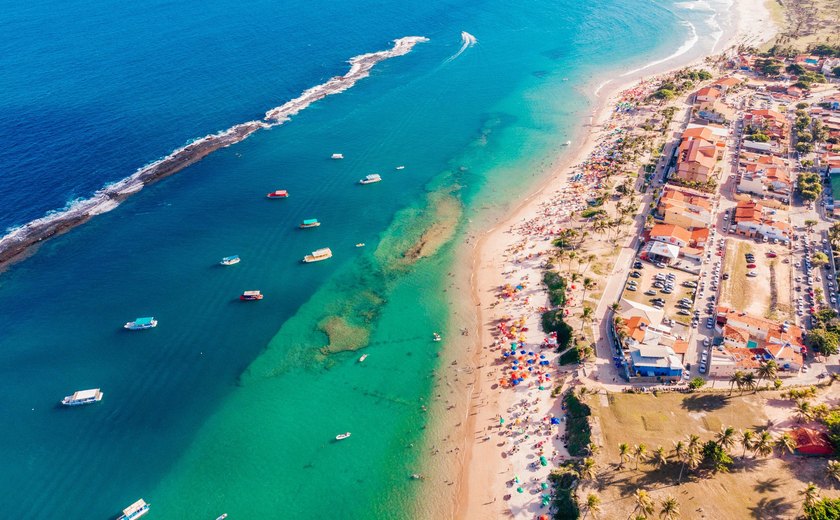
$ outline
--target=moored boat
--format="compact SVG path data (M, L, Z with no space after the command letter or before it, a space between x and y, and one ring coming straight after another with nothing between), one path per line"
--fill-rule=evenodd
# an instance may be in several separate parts
M289 194L288 194L287 190L278 190L274 191L267 194L267 198L272 198L270 199L279 198L288 198Z
M259 290L253 290L249 291L244 291L242 295L240 296L240 300L245 301L254 301L263 299L264 295L263 296Z
M402 170L406 167L402 165L396 167L396 170Z
M128 507L123 510L123 514L116 520L133 520L139 518L147 513L149 510L150 505L146 503L143 499L140 499Z
M360 180L359 183L360 184L364 185L369 184L380 182L382 180L380 175L378 174L370 174L365 177L365 178Z
M358 248L365 247L365 243L358 243L354 246Z
M224 513L218 517L217 518L216 520L223 520L227 518L228 516L228 514L226 513Z
M237 255L231 255L233 256L224 257L220 262L221 265L230 266L230 265L234 265L240 262L241 260L239 256Z
M159 322L152 317L143 317L137 318L131 322L127 322L124 326L125 329L132 330L143 330L153 328L157 326Z
M331 155L331 159L336 160L344 159L344 158L343 154L339 153L334 153Z
M349 432L345 432L347 433L337 435L335 438L337 439L335 440L343 440L350 437L351 435L351 433Z
M99 388L93 389L73 392L75 393L62 399L61 404L67 406L75 406L95 403L102 400L103 396L103 393Z
M364 354L359 358L358 362L364 362L368 356L368 354Z
M308 263L316 262L325 260L332 257L332 253L330 248L323 248L312 252L311 254L307 255L303 258L303 262Z
M321 225L319 221L316 219L305 219L307 220L303 220L299 227L303 229L317 227Z

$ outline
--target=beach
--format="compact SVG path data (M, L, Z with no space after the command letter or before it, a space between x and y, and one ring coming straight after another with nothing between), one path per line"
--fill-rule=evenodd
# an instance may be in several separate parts
M472 388L461 474L457 479L456 518L536 518L548 510L540 505L546 492L543 485L552 466L570 457L562 439L565 432L564 412L559 399L552 396L575 384L582 384L583 375L570 368L545 370L537 382L532 378L513 387L501 383L505 367L500 360L503 354L508 357L509 342L517 343L515 355L527 358L532 352L547 359L552 367L558 365L551 338L541 330L539 310L547 305L546 294L541 282L546 255L553 247L549 239L568 223L570 213L586 207L587 193L571 186L570 173L596 151L610 146L612 130L626 117L613 110L633 88L641 89L666 71L702 63L705 56L684 52L674 57L601 83L595 90L594 109L582 137L546 176L547 180L504 219L479 236L473 250L471 283L478 327L473 364L477 368ZM710 54L739 44L756 45L771 38L775 32L763 2L755 0L733 4L731 22L722 35L699 35L700 39L707 38L706 48ZM591 275L602 277L612 272L614 262L634 250L624 246L607 264L607 271ZM519 328L513 335L499 327L514 322ZM499 296L505 286L514 288L512 293ZM548 457L549 465L540 465L540 456ZM628 233L626 246L634 241ZM609 360L598 360L609 367ZM634 218L628 226L638 224Z

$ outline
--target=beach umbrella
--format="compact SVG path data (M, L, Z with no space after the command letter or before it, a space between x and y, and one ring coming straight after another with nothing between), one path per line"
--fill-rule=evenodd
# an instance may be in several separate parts
M543 456L541 456L540 459L540 464L543 466L547 466L548 464L548 463L547 459Z
M560 424L560 420L558 418L554 417L552 417L550 421L552 425L558 425Z
M544 482L542 482L541 485L541 489L546 490L544 489L548 489L548 483Z
M524 491L525 490L521 487L517 487L517 489L516 489L518 493L523 493Z
M519 483L520 481L519 477L517 476L515 476L514 479L515 483Z

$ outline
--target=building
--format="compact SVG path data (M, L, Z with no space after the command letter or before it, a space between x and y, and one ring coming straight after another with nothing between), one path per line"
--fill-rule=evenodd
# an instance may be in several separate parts
M691 190L666 186L664 189L657 205L656 214L661 223L675 225L690 230L709 227L711 220L711 204L709 196Z
M783 243L787 243L791 240L792 232L789 224L774 219L775 211L765 207L751 199L744 201L739 201L736 207L733 222L735 226L734 232L741 235L752 238L756 237L765 238L769 240L777 240Z
M803 456L831 456L834 452L833 446L828 436L825 432L819 431L814 429L801 427L793 429L790 433L796 443L795 454Z
M677 154L677 165L675 176L685 181L701 183L705 183L717 176L716 167L718 160L723 158L724 143L720 141L714 130L703 126L694 126L686 129L682 136L682 140L679 146Z
M803 343L803 332L801 328L786 322L779 322L723 307L718 307L716 323L723 339L723 355L731 358L736 362L747 358L747 363L742 363L738 369L743 370L750 367L751 363L759 363L771 360L775 361L781 371L798 372L802 365L806 349Z
M641 259L656 263L660 262L665 264L669 264L679 258L680 252L680 247L676 245L654 240L651 240L644 245L641 250L639 255Z
M738 193L747 193L759 196L763 198L772 198L785 203L789 202L792 191L792 185L788 170L781 158L767 155L761 157L756 161L741 161L741 168L740 177L737 187ZM777 164L777 160L783 164ZM744 154L751 156L755 154Z
M745 126L768 136L770 140L778 144L786 139L788 131L788 127L786 119L783 114L773 110L767 109L762 109L758 110L752 110L746 113L744 117L744 122Z
M631 377L635 376L640 377L655 377L664 380L679 380L682 378L683 368L680 358L671 347L659 345L641 345L640 347L630 347L630 358L629 369Z
M680 226L669 224L655 224L649 233L649 239L675 245L680 248L687 246L691 243L692 233Z

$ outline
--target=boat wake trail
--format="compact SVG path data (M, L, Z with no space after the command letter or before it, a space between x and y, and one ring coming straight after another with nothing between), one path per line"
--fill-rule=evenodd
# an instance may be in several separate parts
M453 55L443 62L448 63L456 59L462 54L469 48L473 47L477 42L476 37L466 31L462 31L461 34L462 44L459 50Z
M217 150L240 142L258 130L281 125L316 101L351 88L359 80L369 76L371 69L379 62L409 53L417 43L426 42L428 38L412 36L396 39L390 49L356 56L349 60L350 68L344 75L334 77L323 83L304 91L300 96L266 112L264 119L244 122L218 133L196 139L166 156L137 170L134 174L117 182L105 186L88 198L74 201L63 209L51 212L22 226L10 230L0 240L0 266L21 255L31 246L82 224L94 216L114 209L119 203L149 184L173 174L198 161Z

